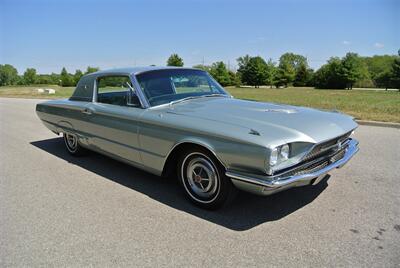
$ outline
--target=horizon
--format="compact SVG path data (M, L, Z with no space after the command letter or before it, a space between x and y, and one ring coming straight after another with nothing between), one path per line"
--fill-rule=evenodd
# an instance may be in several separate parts
M49 0L2 0L0 4L0 64L12 64L21 75L27 68L35 68L39 74L59 73L64 66L71 74L77 69L84 71L88 65L105 69L133 66L166 65L167 58L175 52L184 59L185 67L201 64L209 65L214 62L223 61L231 69L235 69L237 65L236 59L247 54L277 61L282 53L291 52L307 57L310 68L317 69L331 57L342 57L348 52L354 52L362 56L385 55L395 55L400 47L400 36L397 32L400 25L395 15L400 13L400 1L386 0L317 1L311 0L300 2L292 0L278 1L194 1L137 1L129 2L125 0L111 1L91 1L63 0L56 3ZM126 10L133 10L131 17Z

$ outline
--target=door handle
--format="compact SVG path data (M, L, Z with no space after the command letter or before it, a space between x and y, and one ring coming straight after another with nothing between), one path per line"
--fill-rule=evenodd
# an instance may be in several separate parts
M87 108L85 108L85 109L81 111L83 113L89 115L93 114L93 111L91 109Z

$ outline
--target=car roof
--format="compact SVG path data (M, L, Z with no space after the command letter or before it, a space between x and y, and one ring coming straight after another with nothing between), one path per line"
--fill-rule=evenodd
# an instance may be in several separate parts
M86 75L89 76L93 76L114 75L135 75L144 72L160 70L171 69L190 69L195 70L195 68L178 67L170 66L147 66L145 67L137 67L119 68L104 70L99 71L92 73Z

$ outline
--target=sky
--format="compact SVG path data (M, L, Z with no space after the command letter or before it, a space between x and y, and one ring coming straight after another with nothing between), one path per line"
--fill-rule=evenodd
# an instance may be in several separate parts
M289 0L246 0L142 0L138 1L116 0L0 0L0 64L13 64L21 74L27 68L33 67L40 73L60 72L63 66L72 74L77 69L85 70L88 65L103 69L132 66L165 65L170 54L177 53L183 58L186 66L223 61L232 69L236 68L238 57L248 54L278 61L281 54L288 52L298 53L307 57L310 66L315 69L323 64L332 56L343 56L349 51L365 56L389 54L396 54L400 47L400 0L305 0L301 1Z

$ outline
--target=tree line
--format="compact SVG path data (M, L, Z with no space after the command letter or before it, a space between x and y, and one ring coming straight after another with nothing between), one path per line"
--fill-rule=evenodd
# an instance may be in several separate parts
M209 66L201 65L195 65L194 67L208 71L222 86L229 86L248 85L256 87L263 85L279 87L296 86L294 87L310 86L327 89L351 89L354 87L361 87L396 88L400 90L400 49L397 55L377 55L370 57L362 57L355 53L348 52L343 58L336 57L332 57L316 71L310 68L308 64L307 58L302 55L291 53L285 53L280 57L278 62L271 61L273 59L266 60L259 56L252 56L246 55L237 59L238 67L237 73L229 70L223 62L216 62ZM167 65L172 66L183 66L185 62L176 54L172 54L167 61Z
M94 67L88 66L85 73L78 69L72 74L67 72L64 66L59 74L55 73L47 74L37 74L36 69L32 68L27 68L25 72L21 75L19 75L17 69L9 64L0 65L0 86L19 85L51 84L53 85L68 86L75 86L82 76L86 74L98 71L99 69L98 67Z
M284 87L293 86L297 87L308 86L329 89L351 89L355 87L365 87L396 88L400 90L400 49L397 55L377 55L370 57L363 57L349 51L343 58L332 57L316 71L310 68L306 56L292 53L284 53L276 63L271 59L266 60L259 56L245 55L237 59L238 67L237 71L229 70L225 63L221 61L206 65L196 65L192 67L207 71L223 86L232 86L247 85L257 87L264 85L272 87ZM62 68L60 74L38 74L34 68L28 68L21 76L11 64L0 65L0 86L11 85L54 84L65 86L75 86L82 75L98 71L97 67L87 67L86 71L76 70L73 74ZM167 66L184 66L184 60L177 54L172 54L167 61Z

